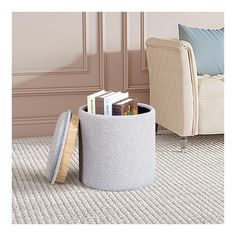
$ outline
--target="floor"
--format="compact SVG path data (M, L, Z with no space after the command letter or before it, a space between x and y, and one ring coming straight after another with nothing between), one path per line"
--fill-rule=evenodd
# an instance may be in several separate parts
M45 179L45 168L48 154L50 149L51 137L38 137L13 139L13 157L12 168L13 179L12 186L13 190L12 197L12 224L19 224L193 224L219 224L224 222L224 135L213 135L190 137L187 153L180 153L178 136L171 134L161 134L156 136L156 178L154 184L135 191L115 192L101 191L89 188L81 184L78 179L79 172L78 150L75 146L68 176L65 184L58 184L52 185Z

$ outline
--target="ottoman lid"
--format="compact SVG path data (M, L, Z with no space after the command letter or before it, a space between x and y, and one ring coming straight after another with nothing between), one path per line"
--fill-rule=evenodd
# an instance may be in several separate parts
M46 178L53 184L56 182L60 183L64 183L66 178L69 167L69 165L78 131L78 120L79 122L78 115L72 114L70 110L69 111L61 113L59 117L55 128L51 147L47 162L46 169Z

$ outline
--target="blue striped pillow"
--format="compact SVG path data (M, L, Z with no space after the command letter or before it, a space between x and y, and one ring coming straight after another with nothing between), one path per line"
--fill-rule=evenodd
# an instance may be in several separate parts
M195 57L197 67L197 71L199 75L209 74L210 75L224 74L224 28L220 29L203 29L187 27L179 24L178 26L179 30L179 36L180 40L188 41L192 46Z

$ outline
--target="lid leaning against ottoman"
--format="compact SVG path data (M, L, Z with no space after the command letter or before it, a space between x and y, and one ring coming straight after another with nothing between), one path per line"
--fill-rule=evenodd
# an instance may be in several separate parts
M70 110L69 111L61 113L58 119L54 133L51 147L46 167L46 177L53 185L55 182L60 183L64 183L66 179L67 173L69 168L69 164L71 159L74 146L77 135L78 129L78 121L79 123L78 115L72 114Z

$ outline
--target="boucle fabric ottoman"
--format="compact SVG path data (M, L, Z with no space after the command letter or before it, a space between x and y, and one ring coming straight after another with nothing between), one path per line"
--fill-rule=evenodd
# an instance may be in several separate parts
M79 112L80 121L79 134L80 175L80 181L86 186L101 190L107 190L116 191L136 189L150 184L154 181L155 173L155 110L150 106L139 103L138 106L139 114L131 116L109 116L92 114L87 112L87 106L80 107Z

